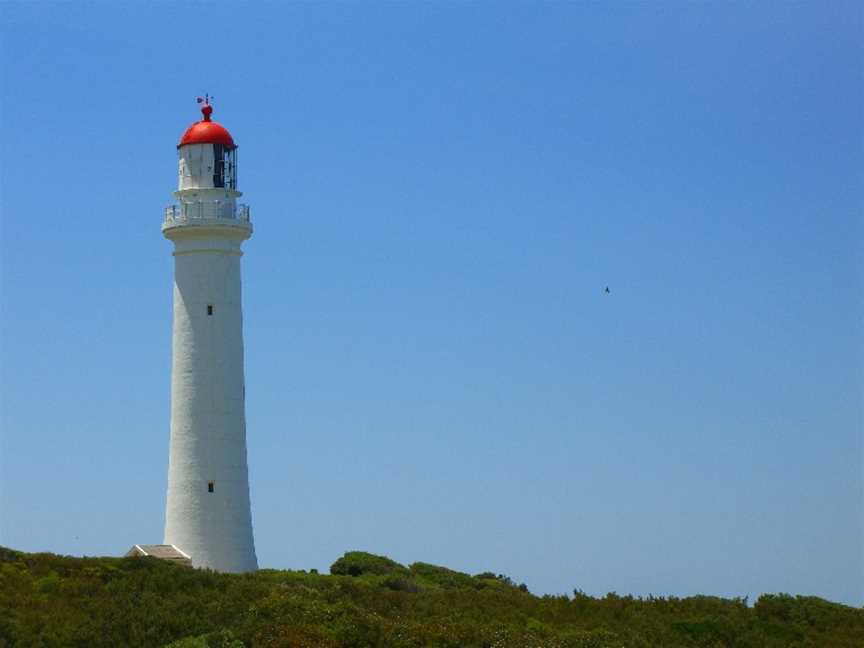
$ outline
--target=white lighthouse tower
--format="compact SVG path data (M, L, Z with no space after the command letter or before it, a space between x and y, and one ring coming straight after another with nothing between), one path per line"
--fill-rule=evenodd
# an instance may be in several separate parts
M206 98L201 109L204 118L188 127L178 144L179 162L178 204L167 207L161 232L174 244L175 273L174 289L170 448L164 543L176 547L197 566L227 572L243 572L257 569L251 520L246 444L244 366L241 296L241 244L253 234L247 205L237 205L237 148L228 130L211 120L212 108Z

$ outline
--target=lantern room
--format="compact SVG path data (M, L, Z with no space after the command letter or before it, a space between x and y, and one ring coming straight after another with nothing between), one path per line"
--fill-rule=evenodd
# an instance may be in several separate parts
M197 189L225 189L232 192L237 190L237 147L227 129L210 119L213 109L207 98L201 108L203 119L191 125L184 133L178 145L179 161L178 190Z
M178 189L173 193L179 203L165 208L162 232L172 231L176 228L219 221L220 226L239 228L251 234L248 205L238 205L235 200L243 194L237 188L237 146L228 130L211 119L213 108L210 104L210 97L198 98L203 118L189 126L183 134L177 146L178 154Z

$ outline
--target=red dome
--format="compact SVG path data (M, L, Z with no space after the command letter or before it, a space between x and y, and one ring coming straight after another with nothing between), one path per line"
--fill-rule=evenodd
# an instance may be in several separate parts
M204 119L193 124L185 131L178 145L178 147L190 144L221 144L234 149L236 146L231 135L224 127L217 123L210 120L210 116L212 112L212 106L206 104L201 108Z

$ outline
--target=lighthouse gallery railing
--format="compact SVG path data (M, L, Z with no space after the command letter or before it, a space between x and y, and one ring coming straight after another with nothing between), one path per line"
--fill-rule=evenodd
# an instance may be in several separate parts
M170 205L165 208L164 215L165 224L176 223L182 223L218 219L232 220L250 222L250 210L248 205L242 204L237 204L232 201L198 201L193 202Z

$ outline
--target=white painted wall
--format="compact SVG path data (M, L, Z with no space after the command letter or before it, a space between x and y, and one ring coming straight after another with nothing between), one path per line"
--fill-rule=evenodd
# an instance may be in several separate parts
M214 150L212 144L190 144L179 147L178 154L179 159L178 172L178 184L180 190L191 188L213 188Z
M246 222L217 218L196 222L163 225L163 234L175 244L175 266L170 447L164 544L172 544L191 556L193 565L228 572L240 572L258 569L252 529L247 465L240 259L242 242L251 235L251 226ZM195 200L194 195L214 192L183 181L181 174L181 189L174 194L186 201ZM214 492L208 492L208 482L214 483ZM208 305L213 307L213 315L208 315Z

